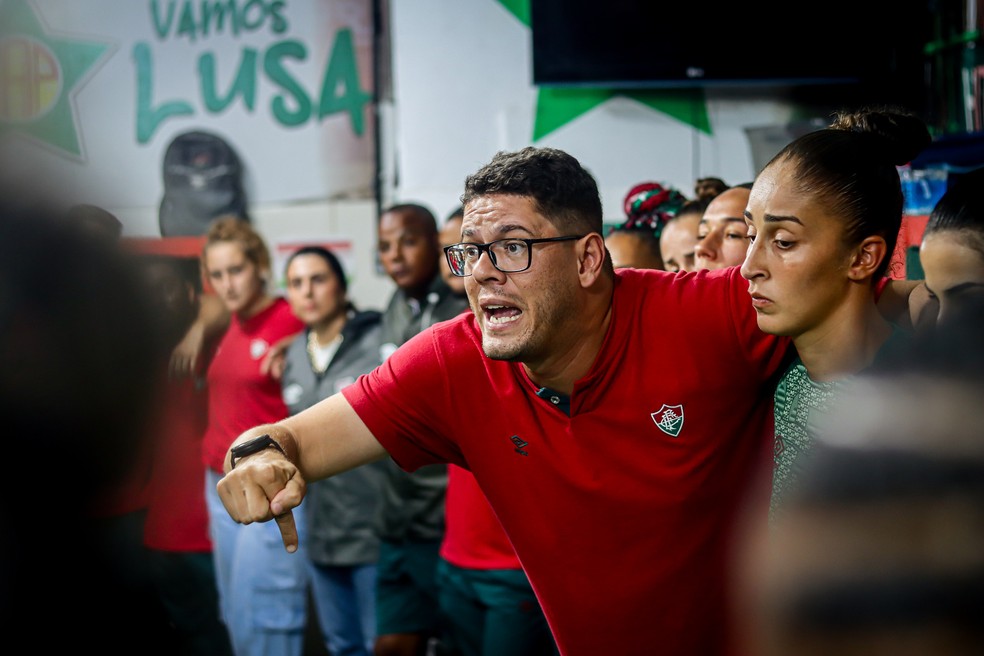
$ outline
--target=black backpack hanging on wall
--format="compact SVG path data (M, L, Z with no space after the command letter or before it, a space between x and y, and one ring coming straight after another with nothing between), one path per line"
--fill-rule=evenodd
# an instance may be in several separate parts
M234 149L221 137L212 133L195 130L176 135L166 149L162 164L164 191L159 210L159 225L162 237L179 236L199 236L205 234L212 219L223 214L235 214L248 220L247 203L242 180L243 170L241 161Z

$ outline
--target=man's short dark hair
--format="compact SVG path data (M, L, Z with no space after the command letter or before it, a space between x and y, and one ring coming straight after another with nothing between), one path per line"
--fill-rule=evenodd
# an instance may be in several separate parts
M460 205L453 210L452 210L446 218L445 223L454 219L463 219L464 213L464 206Z
M486 166L466 178L465 191L461 198L462 205L467 205L477 197L499 194L522 196L532 198L538 211L557 225L575 232L601 232L603 228L603 217L600 197L595 179L573 156L559 149L530 146L514 152L499 151Z
M393 213L405 213L413 216L420 220L427 230L436 234L437 230L437 222L434 213L427 207L418 203L398 203L388 207L380 214Z

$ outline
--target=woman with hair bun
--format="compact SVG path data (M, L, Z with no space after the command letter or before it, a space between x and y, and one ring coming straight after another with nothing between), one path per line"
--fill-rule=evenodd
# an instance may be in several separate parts
M908 333L885 319L875 302L895 245L902 219L903 197L897 167L911 160L932 141L926 126L918 117L893 107L838 113L830 126L799 137L778 153L754 179L745 214L750 242L740 273L749 281L749 292L761 331L791 338L798 354L780 379L775 392L775 433L772 508L774 516L786 491L794 484L813 443L812 424L829 409L847 379L878 364L898 349L908 348Z

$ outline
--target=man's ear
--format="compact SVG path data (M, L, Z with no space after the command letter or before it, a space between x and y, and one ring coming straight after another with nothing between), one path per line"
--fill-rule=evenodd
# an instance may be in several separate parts
M577 244L578 254L579 274L583 287L590 287L600 278L604 269L607 253L604 240L599 233L593 232L580 240Z
M861 281L871 278L888 255L887 243L883 237L877 236L868 236L855 248L848 274L849 279L856 281Z

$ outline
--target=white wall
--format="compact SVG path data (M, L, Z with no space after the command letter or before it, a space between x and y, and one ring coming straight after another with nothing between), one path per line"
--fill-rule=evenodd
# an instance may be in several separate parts
M755 173L746 128L786 124L798 113L779 90L758 92L708 91L705 108L712 128L709 134L627 96L615 96L541 138L533 140L539 90L532 83L531 30L497 0L392 0L391 13L395 110L392 125L382 129L385 165L394 169L394 185L384 190L385 200L419 201L432 207L441 219L456 205L466 176L484 164L499 150L515 150L531 144L561 148L575 155L595 175L600 187L606 220L622 218L622 198L632 186L648 179L670 184L689 194L697 177L717 175L733 185L753 179Z
M271 17L251 31L187 35L175 30L160 38L151 7L173 6L194 12L198 4L94 0L83 5L72 0L42 0L26 5L36 38L99 51L83 77L71 82L69 120L74 121L82 148L75 154L19 140L2 142L0 169L15 170L23 180L59 178L78 202L91 202L115 212L124 223L124 236L158 237L157 209L162 193L160 161L167 142L178 130L207 128L231 136L246 164L252 216L270 245L282 240L338 238L352 241L352 300L364 307L383 307L393 285L375 266L376 205L370 168L375 135L381 140L381 205L415 200L431 207L440 222L458 203L465 177L487 162L497 150L514 150L533 143L565 149L579 158L598 180L607 220L619 220L624 193L640 181L657 180L690 192L695 178L714 174L733 184L753 179L754 169L746 128L789 123L798 112L777 93L761 95L709 92L699 110L709 117L709 133L630 95L615 95L538 138L535 134L537 111L543 108L540 90L531 83L530 29L498 0L392 0L384 3L393 61L382 63L393 79L381 105L365 108L366 131L356 136L353 121L343 112L289 127L274 116L273 106L286 92L260 67L257 71L257 105L248 109L240 99L221 112L206 111L196 66L205 56L217 55L220 89L227 90L248 50L264 53L289 40L306 44L306 61L282 60L291 77L314 97L332 60L331 48L341 27L353 30L361 88L373 88L368 0L292 0L282 5L287 31L277 31ZM137 138L138 78L150 85L152 108L177 103L192 108L192 114L168 117L146 142ZM136 54L141 48L153 58L152 77L139 75ZM240 11L253 3L237 0ZM279 3L261 3L269 11Z
M278 240L297 241L307 239L317 241L327 237L350 240L353 246L351 259L344 262L349 276L349 292L351 300L359 307L365 309L383 309L395 286L388 276L378 271L376 256L376 202L370 199L356 200L302 202L291 204L260 204L253 209L252 220L273 251ZM125 236L141 236L158 233L156 207L114 208L114 212L126 226ZM275 272L275 279L283 272Z

